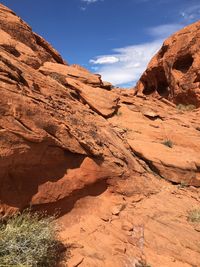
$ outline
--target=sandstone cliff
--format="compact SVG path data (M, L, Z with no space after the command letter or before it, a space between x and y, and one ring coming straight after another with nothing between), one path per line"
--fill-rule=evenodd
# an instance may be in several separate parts
M60 216L58 220L64 226L61 235L62 241L71 244L71 257L66 266L101 267L147 266L145 262L155 266L170 267L180 267L198 266L200 262L199 240L200 236L199 227L188 222L187 218L189 209L199 206L200 200L200 151L198 58L199 50L198 44L199 23L187 27L166 41L160 51L152 60L138 83L136 90L115 89L111 84L102 81L100 75L96 75L77 65L68 65L54 48L41 37L32 32L31 28L9 9L0 4L0 88L1 92L0 107L0 206L1 218L17 210L22 210L30 206L34 209L42 209L51 212L58 211ZM193 110L180 109L175 105L180 103L186 105L191 104L195 106Z

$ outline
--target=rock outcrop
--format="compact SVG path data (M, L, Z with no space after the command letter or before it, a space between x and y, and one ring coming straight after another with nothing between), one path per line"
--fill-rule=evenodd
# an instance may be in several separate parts
M29 25L28 25L12 11L6 7L0 4L0 46L11 55L12 55L18 59L18 61L22 62L36 69L40 67L45 61L58 63L65 64L65 63L59 53L47 42L41 37L32 31Z
M199 46L200 38L200 21L195 23L184 28L167 39L159 51L150 62L146 70L141 77L136 87L137 94L151 95L163 97L177 104L189 105L193 105L196 107L200 107L200 72L199 68L200 60L200 50Z
M167 40L161 50L152 60L139 82L136 91L115 88L109 83L103 82L100 75L93 74L79 65L68 65L56 51L43 38L32 32L30 27L6 7L0 4L0 88L1 92L0 105L0 218L5 217L10 213L29 207L38 210L46 210L50 213L58 212L59 216L58 222L63 226L60 239L70 245L71 258L62 266L101 267L140 267L144 266L181 267L200 266L200 251L199 247L200 233L199 226L188 221L188 209L200 206L200 132L199 121L200 115L198 85L198 43L199 23L189 26ZM178 103L195 105L196 109L176 108Z
M169 181L176 183L190 184L191 185L200 186L200 157L199 153L200 149L200 140L199 129L198 127L200 110L182 111L164 99L163 100L152 99L151 97L141 98L130 95L122 90L120 96L118 116L114 116L108 120L114 125L116 130L119 128L122 132L126 140L130 146L135 156L143 160L152 171L159 176Z
M21 209L26 207L56 202L100 180L104 183L110 179L129 176L131 172L142 173L142 168L124 145L125 141L120 138L105 119L115 113L118 108L118 96L114 93L100 87L103 83L99 75L95 75L80 67L74 66L67 66L57 52L45 41L41 37L37 37L25 23L10 10L1 5L0 20L1 26L0 45L0 86L1 90L0 111L0 196L3 215L8 208Z

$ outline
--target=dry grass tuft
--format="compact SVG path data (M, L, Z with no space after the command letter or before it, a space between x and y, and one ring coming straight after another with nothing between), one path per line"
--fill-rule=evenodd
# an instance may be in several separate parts
M190 210L188 213L188 221L190 221L196 223L200 223L200 208L195 208L197 209Z

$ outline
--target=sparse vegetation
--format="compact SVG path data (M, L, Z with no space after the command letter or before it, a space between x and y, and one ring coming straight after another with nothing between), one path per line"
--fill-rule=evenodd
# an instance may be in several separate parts
M197 106L190 104L186 105L182 104L178 104L177 107L178 110L183 111L191 111L197 108L195 107Z
M138 264L137 262L135 266L138 267L150 267L152 266L146 263L140 262Z
M117 116L121 116L122 114L121 110L120 112L119 110L116 114Z
M61 247L61 243L57 240L58 229L54 222L54 217L43 216L37 213L32 214L27 211L19 215L15 215L7 220L6 222L0 221L0 267L7 266L16 266L20 267L24 266L29 267L51 267L55 266L57 261L59 257L59 251Z
M200 223L200 208L195 208L197 209L190 210L188 213L188 221L196 223Z
M187 182L183 181L181 181L181 182L178 186L178 188L183 188L188 187L188 186Z
M162 144L170 148L174 147L173 146L173 142L169 139L167 139L163 141Z

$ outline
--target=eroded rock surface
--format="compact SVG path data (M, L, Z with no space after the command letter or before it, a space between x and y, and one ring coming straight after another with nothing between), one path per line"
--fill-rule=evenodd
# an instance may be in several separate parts
M115 128L118 131L122 134L130 146L135 156L143 160L154 173L167 180L177 183L184 183L197 186L200 186L200 157L199 153L200 149L200 133L198 129L200 110L184 111L179 110L176 106L174 107L164 99L164 102L150 97L143 98L135 97L130 93L125 93L122 89L119 104L118 113L109 120Z
M158 189L149 193L148 185L135 188L135 192L129 197L113 193L108 190L102 192L97 196L89 195L81 200L77 201L72 211L59 219L59 223L67 228L61 232L61 237L64 242L71 245L70 253L73 260L69 259L69 267L73 267L72 262L82 260L79 266L84 267L126 267L148 266L163 267L186 267L199 266L200 260L200 250L199 246L200 234L198 225L189 222L187 218L189 210L199 207L200 199L200 194L199 190L186 188L178 188L162 180L158 183L154 184ZM112 212L115 206L125 205L118 215L113 215Z
M200 108L200 72L199 68L200 60L200 51L199 47L200 37L200 21L195 23L184 28L171 36L164 42L162 47L150 62L146 70L143 74L136 86L137 94L151 95L165 97L176 104L193 105Z
M12 11L6 7L1 4L0 7L0 46L7 52L15 57L20 61L36 69L40 67L46 61L50 62L54 62L58 63L65 64L65 63L60 55L51 45L38 35L32 31L31 27L28 25L19 17Z
M134 90L116 89L111 84L102 81L100 75L96 75L77 65L67 65L58 53L41 37L32 32L30 27L6 7L0 4L0 88L1 92L0 105L0 216L3 217L16 210L21 210L27 207L59 214L58 222L62 225L61 240L70 247L70 259L64 262L62 266L101 267L141 267L145 266L180 267L192 267L200 265L199 234L199 226L188 221L188 210L200 207L200 129L199 124L200 112L199 107L193 110L177 109L176 103L199 105L198 91L189 85L197 82L193 81L194 72L198 73L196 65L198 61L195 51L199 23L190 26L170 39L175 45L171 52L165 49L162 58L158 59L160 51L152 61L138 84L137 95ZM181 69L175 64L176 70L167 69L167 64L176 61L183 50L192 54L193 60L191 67L181 65ZM170 94L159 94L162 90L163 72L171 78ZM187 81L188 87L183 93L182 81ZM151 98L152 94L165 96L161 99ZM144 80L153 87L144 87ZM186 38L183 46L182 35ZM190 98L191 89L194 97ZM162 71L156 72L157 68Z
M124 147L124 142L112 129L104 118L113 114L117 108L119 98L112 92L106 97L107 90L102 88L96 89L102 85L100 76L94 75L83 69L72 66L66 66L63 60L57 60L58 53L45 41L41 38L37 39L29 27L11 11L1 5L0 17L4 21L1 25L2 36L0 34L0 56L0 86L1 90L0 111L0 194L3 215L8 208L21 209L31 205L33 206L56 202L100 180L118 179L130 175L130 171L142 173L142 168L128 149ZM5 44L10 44L8 40L11 40L20 47L19 55L11 52ZM25 53L29 58L32 54L34 59L38 60L38 69L24 59Z

